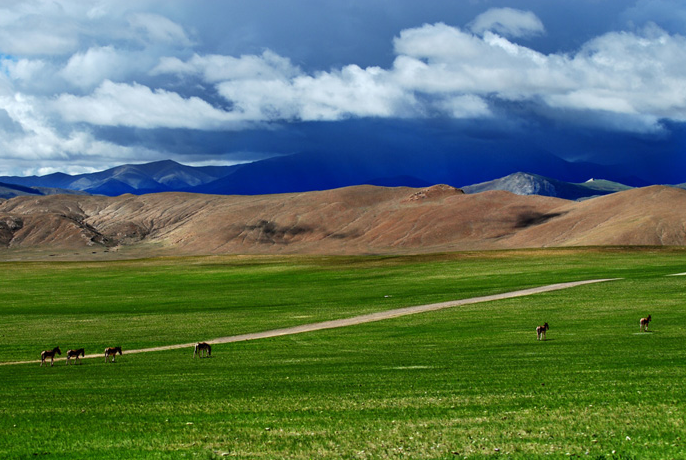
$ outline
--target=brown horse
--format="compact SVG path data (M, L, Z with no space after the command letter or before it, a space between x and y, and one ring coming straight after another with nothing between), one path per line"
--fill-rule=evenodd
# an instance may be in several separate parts
M108 357L112 355L112 361L114 364L116 355L118 352L120 356L121 354L122 356L122 350L120 346L116 347L109 347L105 349L105 360L106 364L108 361Z
M84 348L79 348L81 349L74 350L72 349L68 350L66 356L67 356L66 361L67 366L69 363L70 358L75 358L75 364L80 361L79 360L79 356L85 356L85 352Z
M538 326L536 329L537 336L537 340L546 339L546 332L549 328L549 326L547 322L542 326Z
M55 354L57 354L61 355L61 351L59 347L58 347L53 348L55 349L42 351L41 356L41 364L40 366L42 367L44 363L47 358L50 358L51 362L51 367L53 367Z
M196 354L196 352L201 359L206 351L208 357L211 356L211 345L205 342L200 342L195 345L193 356L195 358Z
M642 331L648 332L648 326L651 320L652 320L651 315L647 315L649 317L641 318L639 323L640 327L639 331L644 332Z

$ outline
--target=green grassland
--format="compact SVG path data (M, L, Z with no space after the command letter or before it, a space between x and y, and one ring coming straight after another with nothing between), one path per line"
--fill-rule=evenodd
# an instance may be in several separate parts
M0 262L0 362L30 360L30 364L0 365L0 458L126 459L139 458L313 458L373 459L532 458L652 459L683 458L686 447L686 389L686 276L665 276L686 272L686 249L610 248L443 254L395 257L207 257L106 262ZM536 295L464 306L339 329L214 346L210 359L192 359L192 349L126 355L125 350L188 342L340 318L389 309L499 293L548 284L597 278L622 279ZM39 351L56 345L99 353L107 346L122 345L124 352L113 365L101 358L84 360L79 366L38 367ZM551 327L546 342L536 341L534 327L547 321ZM650 333L639 333L638 318L652 314Z

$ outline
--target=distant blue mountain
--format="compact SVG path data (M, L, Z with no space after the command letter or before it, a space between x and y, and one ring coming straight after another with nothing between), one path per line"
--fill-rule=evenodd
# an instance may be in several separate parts
M88 194L85 192L75 191L73 190L49 187L31 187L13 184L0 183L0 198L7 199L17 196L38 196L58 194Z
M591 163L569 162L545 151L513 150L508 152L487 149L475 142L465 144L459 152L428 148L424 151L412 152L377 152L362 148L344 155L320 152L308 152L276 157L234 166L204 167L191 167L169 160L136 165L123 165L100 172L76 175L59 173L42 176L20 177L0 177L0 182L21 187L44 187L73 190L93 194L115 196L127 193L140 194L174 191L211 194L255 195L323 190L365 184L393 187L397 186L424 187L436 184L444 184L477 191L480 183L481 189L514 187L516 181L509 176L521 171L528 171L528 192L522 192L524 178L519 177L519 193L545 194L546 187L559 197L575 199L597 192L579 184L591 177L601 177L610 181L636 186L648 185L637 179L619 177L608 167Z
M312 191L329 189L360 184L422 186L441 183L459 187L491 180L521 171L526 171L544 176L552 176L564 181L580 182L592 177L602 177L622 182L622 178L614 176L609 168L597 164L568 162L552 154L540 151L532 152L472 151L468 149L461 152L429 151L422 152L385 154L361 150L347 154L343 157L319 152L310 152L272 158L236 167L225 176L213 182L194 187L188 190L200 193L249 195Z
M69 175L62 173L57 173L44 176L14 177L10 176L0 177L1 182L27 187L48 187L81 191L93 194L115 196L127 193L139 194L181 190L190 188L217 180L232 171L233 167L224 166L194 167L183 165L171 160L167 160L137 165L123 165L100 172L76 175Z
M581 200L626 190L633 188L616 182L604 180L590 179L582 183L570 183L538 175L519 172L494 180L468 186L462 187L463 192L470 194L493 190L503 190L522 195L538 195L556 197L572 200Z

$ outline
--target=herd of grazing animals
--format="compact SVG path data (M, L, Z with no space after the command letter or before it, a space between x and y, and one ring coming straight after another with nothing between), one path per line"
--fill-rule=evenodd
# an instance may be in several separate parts
M548 322L545 322L543 326L538 326L536 329L537 336L537 340L546 340L546 333L549 328ZM648 316L640 319L639 324L639 332L648 332L648 326L652 318L650 314Z
M211 356L211 345L205 342L200 342L195 345L193 355L194 359L197 353L200 358ZM54 358L56 354L61 356L61 351L59 347L56 347L51 350L46 350L41 353L41 362L40 366L42 367L46 360L49 358L52 367L54 364ZM85 357L85 348L80 348L78 349L69 349L67 352L66 364L68 365L71 358L74 358L74 363L79 362L79 357ZM105 363L109 362L109 357L112 357L111 362L114 363L117 354L121 355L123 354L121 346L115 347L107 347L104 352L105 358Z
M194 346L193 358L197 355L201 358L211 356L211 345L205 342L199 342ZM46 350L41 353L41 368L45 362L49 357L52 367L54 364L54 360L55 354L61 355L61 351L58 346L51 350ZM116 354L122 355L122 347L109 347L104 350L106 364L110 356L113 358L111 362L115 362ZM76 350L71 349L67 351L67 356L66 363L68 366L70 358L75 358L75 363L79 361L79 356L85 357L85 350L81 348ZM544 325L536 327L537 340L546 340L546 332L550 327L546 321ZM648 332L648 326L652 318L650 314L648 316L640 319L639 324L639 332Z

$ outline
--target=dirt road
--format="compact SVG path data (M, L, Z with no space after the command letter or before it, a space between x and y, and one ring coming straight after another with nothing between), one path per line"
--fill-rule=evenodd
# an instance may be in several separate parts
M363 315L343 319L327 321L261 332L223 337L205 341L211 344L220 344L282 336L355 325L420 313L471 304L519 297L565 289L588 284L611 281L616 279L597 279L555 284L494 295L423 305L402 308ZM124 350L124 354L141 353L187 348L192 349L196 342L191 343L177 344L142 349ZM82 359L88 359L95 358L104 359L104 350L103 353L85 355ZM0 363L0 365L35 363L40 363L41 360ZM58 358L55 362L64 360L67 358Z

